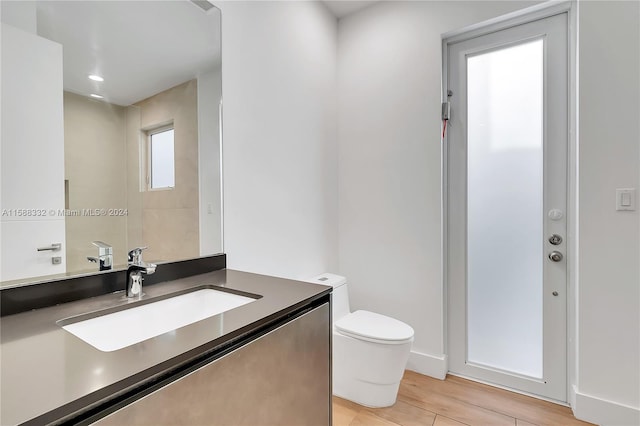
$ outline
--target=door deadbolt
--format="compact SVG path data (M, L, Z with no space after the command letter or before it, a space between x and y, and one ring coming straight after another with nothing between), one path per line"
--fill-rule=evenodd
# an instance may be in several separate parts
M550 236L548 240L552 245L557 245L561 244L563 240L561 236L557 234L554 234Z
M557 251L554 251L550 253L549 254L548 256L551 261L556 262L560 262L563 258L563 254Z

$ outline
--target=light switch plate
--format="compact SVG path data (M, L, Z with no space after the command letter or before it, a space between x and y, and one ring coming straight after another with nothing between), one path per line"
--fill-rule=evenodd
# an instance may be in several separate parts
M617 188L616 191L616 211L636 211L636 188Z

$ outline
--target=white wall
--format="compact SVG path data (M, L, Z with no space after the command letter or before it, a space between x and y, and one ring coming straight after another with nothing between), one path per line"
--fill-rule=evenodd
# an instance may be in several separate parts
M442 378L446 372L444 340L441 228L441 159L440 125L441 71L441 34L528 6L527 2L426 2L383 2L340 20L338 41L339 153L339 272L348 278L353 309L365 308L401 319L414 327L416 335L409 368Z
M579 3L579 243L577 378L576 416L606 424L640 424L640 216L638 211L615 211L615 188L640 188L640 2L584 1ZM613 99L615 108L609 107Z
M31 1L2 1L0 4L0 14L2 22L32 34L37 34L37 24L36 3Z
M221 2L223 17L222 21L224 157L224 228L225 250L230 268L293 278L304 278L329 270L336 271L337 189L335 94L336 46L337 21L320 2Z

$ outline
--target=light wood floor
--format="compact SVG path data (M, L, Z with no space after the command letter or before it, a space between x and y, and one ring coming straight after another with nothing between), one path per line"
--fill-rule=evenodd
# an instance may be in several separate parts
M427 426L495 425L528 426L535 425L564 426L591 425L574 418L570 408L452 376L443 381L424 376L407 370L400 386L397 403L392 407L380 409L367 408L337 397L333 397L333 426Z

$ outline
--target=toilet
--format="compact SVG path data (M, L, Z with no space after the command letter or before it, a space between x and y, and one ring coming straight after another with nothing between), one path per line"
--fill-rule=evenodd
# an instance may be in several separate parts
M398 390L408 359L414 336L414 330L408 325L396 319L364 310L350 312L348 291L345 277L326 273L308 280L315 283L332 286L333 360L333 394L365 406L377 408L392 406L396 401Z

